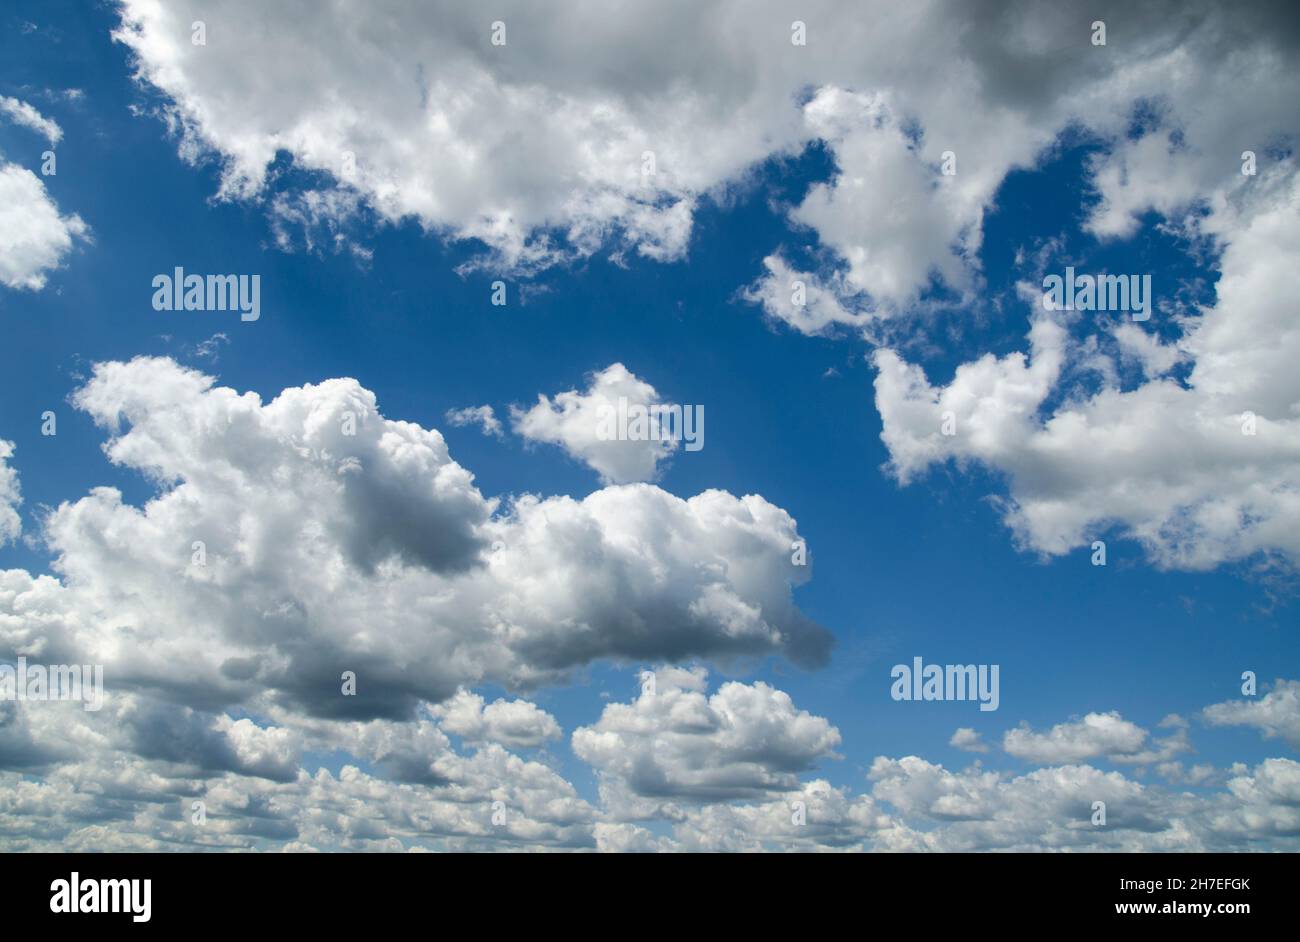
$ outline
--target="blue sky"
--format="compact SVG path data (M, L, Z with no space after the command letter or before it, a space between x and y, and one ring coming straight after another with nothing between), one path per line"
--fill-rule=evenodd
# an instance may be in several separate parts
M188 163L157 113L168 94L133 77L132 50L108 36L119 20L115 8L19 2L0 19L0 94L29 102L62 128L57 174L42 181L61 212L78 214L92 232L61 259L42 290L0 290L5 341L0 347L0 438L14 443L25 537L0 548L0 568L49 572L52 551L38 538L44 513L106 484L140 506L157 490L140 472L105 460L105 431L68 401L97 362L165 356L269 401L283 389L345 376L374 392L383 416L438 429L483 495L590 495L604 486L595 472L560 449L510 433L509 407L587 385L589 375L619 361L669 400L705 406L706 447L674 456L655 484L682 499L712 488L760 496L793 516L813 558L812 579L793 591L798 609L834 634L835 648L826 667L803 671L777 654L730 663L703 658L713 680L764 681L840 730L839 759L822 757L804 774L859 793L875 757L916 755L955 770L974 760L1014 777L1036 765L995 748L1004 733L1022 722L1040 731L1088 713L1114 711L1149 731L1171 712L1192 719L1207 705L1238 698L1242 670L1254 670L1262 683L1295 676L1297 605L1286 548L1195 570L1162 568L1120 522L1089 533L1108 543L1108 566L1095 567L1086 544L1054 557L1036 552L1006 526L996 502L1011 497L1006 472L979 461L935 463L904 487L890 472L870 353L880 344L843 325L822 335L806 336L742 295L776 249L830 277L847 269L815 231L790 217L815 184L833 181L840 169L832 147L816 141L759 160L728 188L700 196L684 252L668 261L601 250L529 272L510 271L481 240L428 232L415 217L388 222L368 208L337 223L343 249L292 226L288 249L274 245L274 197L330 184L329 177L279 154L272 177L252 199L219 199L224 161L216 151ZM1131 238L1099 238L1088 222L1101 199L1090 168L1115 150L1114 138L1067 130L1028 167L1013 168L993 187L982 217L982 242L964 258L979 287L966 297L937 277L885 326L890 343L941 387L968 361L1025 350L1032 308L1016 295L1016 283L1035 277L1030 256L1055 239L1047 269L1151 272L1160 297L1213 305L1221 262L1149 210ZM598 721L607 704L635 698L639 663L603 658L573 671L570 682L520 692L489 681L474 688L489 699L522 695L556 718L566 737L526 753L550 765L595 804L600 773L575 755L566 735ZM260 273L262 317L253 324L223 312L158 312L150 307L152 277L179 265L192 272ZM981 713L974 702L898 703L889 698L891 667L918 655L930 662L1001 665L1001 708ZM1197 723L1186 763L1251 766L1293 750L1250 729ZM0 155L34 171L49 144L29 128L0 120ZM488 403L508 427L500 438L446 422L447 410ZM303 768L374 768L364 756L307 749ZM995 749L976 757L948 744L957 727L974 727ZM1101 758L1091 764L1149 782L1156 773ZM41 412L57 412L58 436L41 436ZM508 283L508 305L490 305L491 282ZM1169 340L1180 331L1158 314L1149 329ZM1101 389L1097 376L1079 375L1073 395ZM1117 382L1128 391L1144 382L1130 366ZM1096 325L1074 323L1071 334L1081 343ZM229 711L270 722L247 703Z

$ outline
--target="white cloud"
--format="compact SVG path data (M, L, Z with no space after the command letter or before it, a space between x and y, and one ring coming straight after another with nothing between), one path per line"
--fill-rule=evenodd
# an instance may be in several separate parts
M484 435L496 437L503 437L503 428L492 407L488 405L447 410L446 419L452 426L461 427L472 425L478 425Z
M515 690L562 681L575 669L598 660L630 661L708 657L733 659L781 653L804 665L824 662L831 636L795 608L790 589L808 578L805 568L790 565L788 546L799 537L792 517L761 498L708 491L684 501L650 485L604 488L584 498L521 496L503 508L477 491L472 475L452 459L439 432L381 416L373 393L344 378L285 390L268 403L162 358L100 364L72 401L112 434L104 450L114 463L149 474L160 493L139 508L108 487L56 507L43 526L59 580L10 570L0 581L0 656L39 639L47 657L103 663L117 684L203 708L262 700L321 716L406 717L419 700L439 702L463 687L492 682ZM341 696L342 672L357 674L356 696Z
M62 215L40 179L28 170L0 158L0 283L14 289L39 290L44 287L49 271L56 268L77 242L88 238L89 228L76 214Z
M988 355L960 366L949 384L936 387L891 349L876 351L876 401L895 474L904 484L934 462L974 460L1008 474L1010 491L1004 518L1022 544L1045 554L1063 554L1096 538L1111 525L1142 544L1157 566L1199 569L1262 552L1300 558L1300 538L1291 522L1300 512L1300 382L1291 364L1300 356L1300 334L1291 317L1292 299L1300 293L1300 273L1291 261L1300 246L1300 177L1293 173L1255 181L1220 204L1198 225L1224 245L1216 300L1196 316L1182 319L1175 349L1194 364L1185 382L1157 377L1128 390L1105 378L1095 393L1074 392L1065 365L1075 345L1052 313L1034 314L1029 354ZM942 434L944 412L955 417L954 435ZM1254 434L1247 434L1249 413L1254 417Z
M30 104L11 97L0 96L0 113L19 125L27 128L45 137L51 146L58 144L62 137L62 131L56 122L43 116L39 111Z
M637 797L665 801L696 801L752 797L797 787L797 775L832 755L840 740L839 731L824 719L797 709L787 694L758 681L751 685L726 682L711 697L705 694L707 673L702 669L661 668L654 672L654 686L643 683L640 695L631 704L608 704L595 724L575 730L572 739L574 753L600 771L606 784Z
M958 728L948 742L950 746L967 751L978 753L989 753L989 747L983 740L980 733L971 728Z
M853 293L842 286L843 278L834 276L828 285L819 274L796 271L779 255L770 255L763 260L765 272L755 283L742 290L742 297L751 302L761 304L769 316L809 335L829 333L838 325L862 326L870 316L850 311L841 303L840 296Z
M1133 359L1139 363L1145 377L1150 380L1164 376L1186 357L1177 347L1161 342L1158 337L1131 322L1123 322L1115 326L1111 332L1117 342L1121 355Z
M1055 725L1047 733L1036 733L1026 726L1007 731L1003 739L1003 747L1008 754L1039 764L1072 763L1105 757L1116 763L1147 764L1167 760L1178 753L1187 750L1185 727L1148 747L1148 731L1122 718L1118 712L1113 711L1106 713L1090 713L1076 721Z
M8 460L13 456L14 446L12 442L0 440L0 547L21 535L22 524L18 509L22 501L17 471L8 465Z
M655 415L649 415L647 435L639 440L608 434L619 429L607 420L620 414L620 400L625 400L628 407L647 409L664 403L655 388L632 373L620 362L592 374L586 393L573 390L556 394L555 399L539 394L537 403L528 410L512 407L512 424L515 432L529 440L559 445L572 457L588 465L599 474L603 482L616 484L652 480L657 477L659 464L671 457L679 444Z
M805 312L786 304L791 288L772 259L767 261L768 274L752 294L762 299L768 312L806 333L819 332L829 322L857 323L868 314L890 314L914 302L933 276L960 292L972 287L970 253L978 248L982 207L992 194L986 185L973 192L965 183L971 175L944 175L927 163L892 112L884 94L856 94L837 88L823 88L803 109L813 134L833 146L839 173L828 183L816 183L790 215L792 222L816 232L824 246L846 265L832 292L855 301L851 314L821 286Z
M428 229L492 246L502 264L525 269L610 247L658 259L677 259L686 251L696 207L771 156L795 153L812 140L825 141L840 170L834 181L811 192L791 215L819 235L832 267L843 267L853 306L873 310L904 307L936 275L961 292L971 284L984 213L1010 169L1031 165L1067 126L1081 125L1112 147L1093 167L1103 199L1094 218L1099 233L1119 232L1145 204L1172 211L1222 170L1225 156L1275 140L1295 62L1273 21L1286 14L1281 3L1239 17L1211 3L1099 4L1085 13L1025 2L996 14L961 2L919 2L900 15L895 4L813 0L797 12L809 27L806 47L791 45L791 12L780 3L731 1L703 8L687 0L617 10L590 1L544 11L529 3L505 2L491 15L506 22L506 45L491 44L492 18L458 5L394 4L360 22L348 6L316 11L308 38L293 12L266 10L249 0L221 4L126 0L115 36L130 48L138 78L161 91L187 158L212 150L224 160L223 195L249 197L263 192L276 153L287 151L299 166L330 174L387 220L414 217ZM1131 143L1126 136L1136 103L1163 103L1161 132ZM1110 46L1092 46L1090 24L1095 17L1110 23ZM190 45L190 23L200 17L208 24L207 45ZM956 154L956 175L938 172L945 152ZM1176 131L1183 146L1171 149L1164 135Z
M431 709L431 715L439 720L441 728L472 742L495 742L510 748L526 748L538 746L561 735L560 727L553 716L528 701L499 699L486 705L483 697L467 691L460 691L455 696Z
M1278 680L1271 691L1262 698L1224 702L1206 707L1203 714L1207 723L1214 726L1246 726L1258 728L1266 739L1280 738L1292 748L1300 751L1300 681Z

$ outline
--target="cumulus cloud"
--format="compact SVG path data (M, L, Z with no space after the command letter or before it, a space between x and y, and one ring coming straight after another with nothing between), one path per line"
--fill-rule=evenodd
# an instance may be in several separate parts
M1245 726L1257 728L1266 739L1280 738L1292 748L1300 750L1300 682L1288 680L1278 680L1271 691L1262 698L1224 702L1207 707L1203 712L1204 720L1212 726Z
M1216 298L1195 316L1181 320L1175 348L1193 364L1185 381L1158 376L1129 389L1105 378L1096 392L1070 395L1065 364L1077 347L1057 313L1036 312L1029 335L1029 354L988 355L958 367L950 383L934 387L919 369L888 348L875 352L876 399L894 474L905 483L933 463L975 461L1006 473L1010 485L1004 518L1022 544L1044 554L1063 554L1099 536L1110 526L1141 543L1157 566L1199 569L1265 552L1300 560L1294 519L1300 508L1300 382L1290 365L1300 354L1300 332L1291 321L1291 299L1300 289L1300 275L1290 260L1300 245L1300 177L1292 173L1259 180L1216 207L1199 225L1223 244ZM1167 368L1169 355L1151 343L1145 349L1149 375Z
M711 697L705 694L707 675L703 669L659 668L631 704L608 704L595 724L577 729L572 736L573 752L599 770L608 783L641 798L695 801L750 797L797 786L797 775L830 755L841 740L839 732L824 719L797 709L787 694L760 682L749 685L733 682L723 684Z
M838 326L862 326L869 320L869 315L849 310L840 300L843 295L853 293L842 287L843 277L837 274L825 275L795 270L780 254L768 256L762 261L766 272L756 281L742 290L741 295L745 300L760 304L770 317L806 334L829 334Z
M983 740L980 733L971 728L958 728L949 741L949 745L969 752L984 753L989 752L989 747Z
M461 427L477 425L485 436L503 437L503 428L492 407L488 405L447 410L446 420L454 427Z
M834 149L838 171L830 183L816 183L790 215L791 222L815 232L831 257L839 262L829 283L816 273L794 274L778 256L765 259L766 274L746 292L749 299L761 301L769 314L805 333L822 333L831 323L860 324L871 315L889 315L914 302L934 278L962 293L972 288L970 256L979 243L979 224L984 203L991 197L989 175L982 175L985 185L974 191L966 182L981 174L944 175L927 163L883 94L861 94L830 87L821 89L803 109L811 132ZM796 279L812 285L811 298L795 304L792 288Z
M651 411L652 407L665 405L654 387L631 372L619 362L590 375L588 389L584 392L573 390L556 394L553 399L539 393L537 403L529 409L511 408L514 432L529 440L559 445L572 457L588 465L599 474L603 482L617 484L656 479L660 462L666 461L678 447L681 430ZM621 435L615 420L629 414L629 409L646 410L646 428L635 437Z
M432 708L431 715L437 718L442 729L472 742L495 742L511 748L525 748L538 746L561 735L560 727L553 716L528 701L499 699L488 705L482 696L466 691L460 691L454 697Z
M1173 734L1148 746L1149 732L1126 720L1116 711L1106 713L1090 713L1078 720L1053 726L1047 733L1036 733L1026 726L1008 731L1003 737L1003 747L1008 754L1039 764L1072 763L1104 757L1118 763L1145 764L1166 760L1188 748L1184 727L1180 727Z
M39 290L45 286L49 271L57 268L76 243L88 239L89 229L77 214L62 215L40 179L30 171L0 158L0 283L12 289Z
M406 717L420 700L439 702L468 686L491 681L516 690L561 681L575 668L600 660L761 657L781 653L804 665L824 662L830 634L797 611L790 590L809 576L789 561L788 546L799 537L792 517L761 498L709 491L684 501L650 485L606 488L583 498L520 496L505 507L479 493L471 474L452 459L439 432L381 416L373 393L345 378L284 390L272 401L216 385L212 378L164 359L140 358L126 363L100 363L72 401L110 434L104 452L114 463L147 474L159 492L139 508L106 486L53 509L43 524L58 580L14 570L4 575L0 654L38 640L48 657L104 663L117 683L208 710L261 697L319 715ZM345 670L356 674L355 696L340 695Z

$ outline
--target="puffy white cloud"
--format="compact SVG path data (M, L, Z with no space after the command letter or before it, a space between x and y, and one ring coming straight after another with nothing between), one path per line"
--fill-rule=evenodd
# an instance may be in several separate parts
M1300 682L1288 680L1278 680L1263 698L1222 702L1205 708L1203 715L1206 722L1215 726L1246 726L1258 728L1266 739L1280 738L1294 749L1300 749Z
M28 103L11 97L0 96L0 115L6 116L15 123L44 136L51 145L55 145L62 139L62 130L56 122L43 116L37 109Z
M1007 473L1010 484L1004 518L1022 544L1044 554L1062 554L1093 539L1112 526L1141 543L1157 566L1198 569L1264 552L1300 558L1297 530L1290 524L1300 509L1300 381L1290 365L1300 354L1300 333L1289 314L1300 276L1291 259L1300 247L1300 177L1292 173L1259 180L1220 204L1198 225L1224 244L1216 302L1181 322L1175 349L1194 364L1185 381L1156 377L1127 390L1106 377L1095 392L1075 391L1064 364L1079 349L1056 314L1040 312L1034 315L1029 354L988 355L958 367L950 383L936 387L891 349L876 351L876 401L895 474L905 483L934 462L973 460ZM1147 347L1148 372L1161 372L1167 356L1154 345ZM944 435L944 412L956 421Z
M811 131L834 149L838 172L831 182L815 184L790 215L792 223L816 231L823 246L844 266L827 286L816 274L787 273L779 257L766 260L767 273L746 295L762 302L769 313L806 333L816 333L835 323L860 323L871 314L890 314L914 302L934 277L961 293L972 287L970 254L979 245L982 209L997 178L987 178L976 191L966 184L976 174L944 175L926 161L882 94L862 94L831 87L821 89L803 109ZM792 282L795 277L813 286L803 308L792 301Z
M1105 713L1090 713L1075 721L1056 725L1045 733L1036 733L1026 726L1007 731L1003 739L1003 747L1008 754L1039 764L1072 763L1104 757L1119 763L1147 764L1165 760L1187 748L1184 726L1170 736L1156 742L1153 750L1147 747L1149 732L1123 718L1117 711Z
M0 439L0 547L21 535L22 524L18 509L22 501L17 471L7 464L14 452L13 443Z
M39 290L44 287L49 271L58 267L77 242L88 238L89 228L77 214L62 215L40 179L30 171L0 158L0 284L15 289Z
M631 704L608 704L595 724L575 730L571 741L576 754L599 770L610 784L641 798L692 801L750 797L797 787L797 775L833 753L840 740L839 732L826 720L797 709L787 694L758 681L751 685L726 682L711 697L705 694L707 674L703 669L660 668Z
M607 488L579 500L524 495L505 508L479 494L471 474L452 460L440 433L380 416L373 394L350 379L285 390L268 404L165 359L100 364L72 400L112 434L104 450L112 461L150 475L160 492L141 507L130 506L114 488L99 488L52 511L43 528L60 580L11 571L0 582L0 655L35 644L52 660L103 663L117 684L205 709L263 698L321 715L406 717L417 702L446 700L461 687L491 681L514 689L562 681L572 669L599 660L734 658L783 653L804 665L825 660L831 636L795 608L790 588L809 576L789 563L788 547L798 536L793 519L761 498L709 491L685 501L649 485ZM342 695L344 671L356 674L355 696Z
M495 742L511 748L525 748L538 746L561 735L560 727L553 716L528 701L499 699L486 705L483 697L467 691L459 691L456 696L432 708L431 715L438 719L441 728L471 742Z
M670 845L666 842L662 841L647 829L626 822L607 822L601 821L594 826L594 833L597 844L597 850L602 853L650 853L668 849Z
M972 728L958 728L949 741L949 745L969 752L984 753L989 752L989 747L983 740L980 733Z
M461 427L477 425L485 436L503 437L503 428L492 407L488 405L448 410L445 418L452 426Z
M872 356L878 374L875 382L876 404L883 421L882 438L889 450L892 471L904 485L932 463L953 457L959 460L977 456L990 462L1015 452L1032 432L1034 415L1059 376L1067 334L1063 326L1044 316L1036 319L1030 332L1031 358L1015 352L998 359L992 355L959 366L951 383L938 389L930 385L921 369L904 361L893 349L878 349Z
M1223 800L1212 820L1213 831L1227 839L1247 839L1261 842L1270 837L1294 838L1300 831L1300 764L1289 759L1274 758L1265 760L1254 769L1252 775L1243 770L1228 781L1227 790L1235 801Z
M618 484L652 480L657 476L659 463L668 459L678 447L681 430L650 411L652 406L665 405L652 385L634 375L622 363L614 363L590 376L589 388L584 392L573 390L556 394L554 399L539 394L537 403L527 410L512 407L512 424L515 432L527 439L559 445L572 457L588 465L599 474L603 482ZM622 434L616 422L630 410L644 410L646 417L645 428L637 432L637 438L631 437L632 423L628 423L627 435Z
M796 271L779 255L770 255L763 260L765 272L756 282L742 290L742 298L761 305L771 318L784 322L805 334L831 333L837 325L862 326L869 320L869 315L848 310L839 297L853 293L843 287L843 276L831 275L828 284L820 274Z
M1156 769L1159 774L1171 783L1184 784L1195 787L1222 783L1222 773L1212 765L1205 763L1195 765L1188 768L1178 761L1171 761L1157 764Z

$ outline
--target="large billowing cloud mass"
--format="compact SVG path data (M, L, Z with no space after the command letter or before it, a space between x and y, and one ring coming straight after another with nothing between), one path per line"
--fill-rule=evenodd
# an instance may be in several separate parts
M407 716L418 700L443 701L463 686L491 682L518 689L561 681L573 669L600 659L752 658L780 652L807 666L825 661L829 636L794 607L790 586L806 579L806 568L791 565L789 548L799 537L792 517L761 498L709 491L684 501L648 484L602 489L581 500L523 495L504 507L482 495L436 431L381 416L373 394L349 379L285 390L268 404L163 358L101 364L72 400L108 431L107 457L156 480L161 493L142 507L130 506L115 489L101 488L55 509L44 522L60 582L31 601L31 614L43 622L43 656L92 658L120 679L163 696L223 707L263 697L319 715ZM359 676L356 697L338 696L344 669Z

